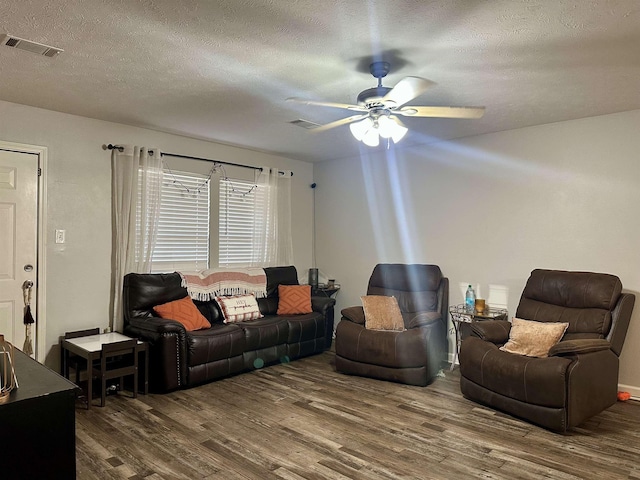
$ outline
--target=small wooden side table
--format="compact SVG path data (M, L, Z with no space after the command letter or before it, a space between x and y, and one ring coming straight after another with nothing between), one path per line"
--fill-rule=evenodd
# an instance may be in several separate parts
M65 378L69 379L69 371L68 360L70 352L75 354L87 360L88 372L89 377L91 377L91 367L94 361L100 359L102 351L102 345L131 339L131 338L116 332L65 339L61 339L62 365L62 374ZM142 354L144 359L144 364L141 371L144 384L142 392L146 395L148 392L148 380L149 354L147 342L138 340L136 351L138 355ZM92 379L88 377L87 394L87 409L90 409L92 398ZM139 385L132 387L140 390Z
M508 320L508 311L502 308L486 307L482 313L476 312L474 308L467 307L466 304L459 304L450 307L449 309L454 327L456 338L456 342L453 362L451 363L450 371L454 369L459 353L462 340L462 332L461 330L462 324L469 324L477 321L490 320Z

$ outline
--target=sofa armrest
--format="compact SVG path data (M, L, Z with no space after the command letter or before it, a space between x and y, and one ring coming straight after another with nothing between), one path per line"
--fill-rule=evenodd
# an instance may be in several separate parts
M348 307L342 310L341 313L343 318L357 324L364 325L365 323L365 319L364 310L362 306L354 306L352 307Z
M577 339L573 340L566 340L558 343L551 348L548 354L550 356L561 356L579 354L588 353L611 349L611 345L606 339Z
M184 325L176 321L168 319L164 319L159 317L148 316L150 317L133 317L129 319L129 325L138 331L142 332L143 338L147 332L150 336L173 333L184 335L186 331Z
M471 333L472 335L490 343L499 344L504 344L508 340L511 327L511 323L504 320L488 320L484 321L479 321L470 323Z
M149 343L149 383L151 391L164 392L174 390L186 384L187 372L187 350L186 331L183 325L176 321L151 316L145 317L130 317L128 323L125 327L124 333L132 337L136 337Z
M312 306L312 310L315 312L321 313L326 316L328 310L334 306L336 302L336 300L332 298L327 297L315 296L311 297Z

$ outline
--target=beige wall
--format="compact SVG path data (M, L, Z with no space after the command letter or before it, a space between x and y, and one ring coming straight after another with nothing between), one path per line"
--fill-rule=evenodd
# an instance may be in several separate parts
M46 318L47 324L46 347L46 364L53 368L58 366L58 339L65 331L108 326L109 311L112 239L111 234L111 188L110 153L100 147L106 143L133 144L159 148L168 152L214 159L255 166L268 166L292 170L292 216L295 263L302 279L311 265L311 252L312 170L311 164L244 149L136 128L4 102L0 102L0 140L4 141L44 146L48 148L47 211ZM54 243L54 229L66 229L66 242L63 246Z
M369 156L364 146L362 157L315 164L317 249L317 266L341 284L336 311L347 306L359 304L373 266L379 262L437 263L451 282L451 304L463 302L463 286L471 282L490 303L505 303L513 315L528 275L534 267L614 273L620 277L626 292L640 293L640 158L640 110L496 133L420 148ZM620 384L640 398L640 301L639 297L621 360Z

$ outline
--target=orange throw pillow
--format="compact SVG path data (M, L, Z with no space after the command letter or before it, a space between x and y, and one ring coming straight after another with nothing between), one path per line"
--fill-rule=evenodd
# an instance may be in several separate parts
M278 295L279 297L277 313L279 315L287 315L312 313L311 294L311 285L278 285Z
M166 319L174 320L184 325L186 331L192 331L201 329L210 328L211 326L207 319L202 315L190 297L188 296L181 299L153 307L154 310L161 318Z

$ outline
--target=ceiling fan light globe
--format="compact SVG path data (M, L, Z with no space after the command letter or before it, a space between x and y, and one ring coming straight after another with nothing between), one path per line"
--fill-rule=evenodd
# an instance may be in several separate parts
M395 131L396 123L387 116L382 116L378 118L378 127L379 135L383 138L391 138Z
M373 123L370 118L366 118L358 122L351 123L349 126L352 134L358 141L362 141L364 137L368 130L372 127Z
M371 147L375 147L379 145L379 139L378 130L375 128L370 128L363 137L362 140L363 143Z
M394 131L391 137L394 143L398 143L405 136L409 129L405 127L398 124L394 122L395 128L394 126Z

